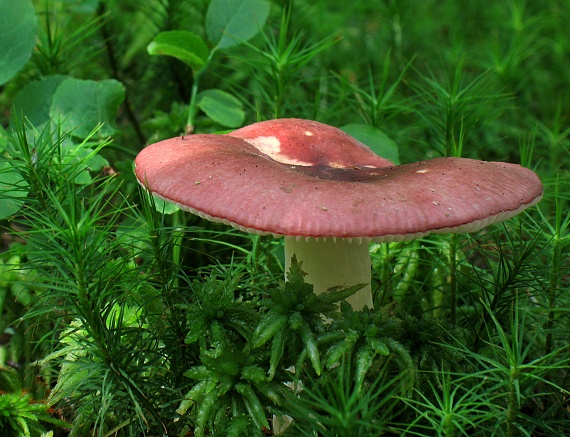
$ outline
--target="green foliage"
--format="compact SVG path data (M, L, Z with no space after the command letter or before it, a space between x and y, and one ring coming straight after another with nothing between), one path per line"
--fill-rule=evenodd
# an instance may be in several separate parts
M35 40L37 24L37 17L35 13L33 4L31 0L22 0L16 4L12 4L7 0L3 0L0 4L0 8L3 12L0 22L1 29L0 36L0 85L5 83L23 67L30 57L35 46Z
M51 119L61 120L63 129L71 132L75 136L82 138L86 137L98 124L102 124L99 134L105 136L112 134L115 130L113 121L118 109L124 98L124 88L122 84L112 79L98 82L68 78L59 85L54 93L49 115Z
M364 386L358 383L357 378L353 373L353 367L342 358L337 367L324 377L319 380L309 378L300 395L290 395L288 405L295 419L294 428L288 431L285 435L339 437L380 435L388 429L388 424L396 403L395 393L399 377L392 378L387 371L386 367L376 369L377 375L374 380Z
M424 101L420 108L418 115L422 118L426 117L426 124L431 125L438 153L443 156L462 156L457 146L463 141L465 134L473 131L481 125L493 121L505 107L505 100L509 97L492 89L492 82L487 72L483 72L470 81L466 78L464 61L460 59L443 83L429 71L429 75L421 75L420 79L423 83L416 83L412 84L420 98Z
M4 161L0 170L0 193L2 193L2 197L0 199L0 219L4 219L13 215L19 211L24 201L23 198L27 197L27 183L21 175L10 166L8 162Z
M569 310L570 148L569 2L512 0L490 3L427 0L423 2L269 2L262 0L0 1L0 264L0 435L54 435L70 426L70 436L208 435L259 436L277 432L292 436L397 435L438 436L569 436ZM218 132L271 117L308 117L340 127L389 160L405 163L443 155L518 162L537 171L546 185L542 203L517 218L470 236L437 235L408 242L372 244L374 309L355 311L343 301L359 286L316 295L295 261L283 282L281 243L268 236L245 236L220 224L206 222L140 191L132 172L132 159L145 144L181 134Z
M241 102L230 94L218 89L210 89L198 93L197 98L197 106L211 119L215 122L223 126L234 128L239 127L243 122L245 118L245 114Z
M271 341L271 353L269 375L272 379L284 354L288 356L298 356L299 358L295 364L297 368L303 368L304 360L308 357L314 370L317 374L321 374L321 363L317 340L318 336L323 333L323 317L337 318L337 303L358 291L364 285L360 284L344 289L334 290L318 295L314 293L312 285L304 282L304 273L301 269L303 263L297 263L294 257L286 282L281 283L279 287L270 290L270 299L263 302L269 310L261 319L254 332L251 343L253 348L258 348Z
M68 426L64 421L53 419L49 414L47 405L33 403L31 395L20 393L4 393L0 395L0 430L5 435L13 435L30 437L47 435L45 433L46 429L44 423L50 423L66 427Z
M379 129L372 126L359 124L350 124L341 127L341 129L345 132L368 146L377 154L389 160L396 165L400 163L399 158L398 147L393 140L392 140Z
M380 83L376 85L376 80L373 74L370 70L367 78L369 91L363 86L353 83L345 78L340 77L342 86L346 86L355 97L351 103L366 124L371 127L379 129L381 123L388 119L408 110L410 105L409 98L398 95L397 90L406 76L409 68L412 65L413 59L403 66L396 79L390 77L393 66L391 59L391 54L389 50L385 56ZM380 152L380 150L375 149L375 151Z
M422 431L428 432L432 429L441 429L441 435L449 436L458 435L468 436L481 431L481 427L487 422L492 421L498 411L489 411L489 407L494 404L482 395L482 383L471 388L467 388L454 380L449 374L443 373L439 381L439 387L430 386L433 398L420 392L417 399L402 399L405 403L411 406L418 414L417 418L412 423L402 425L407 435L424 435ZM485 434L478 434L483 436L490 431L484 430ZM425 419L425 424L420 424Z
M473 366L473 371L458 373L443 373L437 378L443 389L439 392L432 387L433 397L421 393L418 399L402 399L422 415L404 428L412 435L424 435L419 430L441 427L443 435L503 435L507 436L526 435L530 436L537 432L543 432L547 435L563 435L568 432L567 423L556 421L546 422L539 416L527 415L526 411L533 411L531 405L543 402L560 411L563 407L563 398L549 397L555 393L568 393L567 389L559 385L560 381L554 376L558 370L564 371L570 367L570 357L559 350L545 355L541 354L538 342L540 337L537 333L528 335L526 312L532 303L526 300L515 306L507 331L493 314L487 306L486 309L493 321L498 342L489 342L485 353L477 353L459 342L454 346L445 346L466 357ZM549 386L553 389L542 391ZM516 301L523 298L517 296ZM541 400L544 395L547 399Z
M192 68L195 75L206 63L208 59L209 50L204 41L200 36L188 31L166 31L158 34L152 42L148 45L147 50L150 55L165 55L174 57Z
M209 41L217 48L222 49L226 49L249 40L257 34L263 27L268 17L270 9L270 2L263 0L211 0L205 20L206 31Z
M207 69L218 50L231 48L251 39L262 29L269 15L270 4L264 0L212 0L209 5L205 21L205 28L208 40L214 46L209 50L206 43L200 36L188 31L168 31L159 33L147 48L149 55L165 55L175 57L190 67L193 72L193 81L186 126L186 133L193 133L197 108L201 109L210 119L221 126L234 128L238 127L243 123L245 116L241 102L230 94L222 90L212 89L199 92L200 79Z
M295 88L289 85L300 79L299 74L318 54L331 46L337 41L337 37L333 34L315 42L306 41L303 32L298 32L291 35L290 23L291 17L289 11L283 11L277 36L269 32L263 32L264 44L259 47L251 44L247 45L253 52L257 54L258 58L252 57L249 61L256 67L253 72L256 84L260 89L257 93L261 94L260 103L267 102L273 118L281 118L290 113L295 116L291 106L294 99L290 92ZM296 105L303 106L301 101Z
M196 382L192 389L185 395L185 399L176 411L180 414L185 414L188 409L194 405L195 426L194 433L198 436L203 436L206 429L213 431L216 435L224 435L223 432L237 432L236 427L242 428L241 424L228 424L228 411L232 420L248 416L251 428L247 430L252 435L261 435L262 428L269 429L269 424L266 417L266 408L274 403L278 403L285 389L281 384L268 382L263 368L255 363L255 357L245 355L241 344L218 339L214 349L201 348L200 359L203 365L192 367L184 375ZM218 334L214 328L212 335Z
M223 272L227 277L223 280L218 279L216 274L212 273L206 280L202 281L195 280L192 285L193 296L196 301L189 305L183 306L187 314L189 331L185 341L189 344L197 342L218 326L232 339L248 339L251 335L251 327L257 319L257 314L250 302L245 302L241 296L235 296L242 275L233 275Z
M55 93L61 83L66 80L66 76L61 75L45 76L39 80L27 83L15 96L12 108L12 113L15 119L12 119L12 123L16 123L16 120L24 114L27 120L38 129L50 121L50 116L53 99Z
M16 124L24 113L36 129L41 129L51 121L59 123L64 130L71 132L73 136L80 138L87 138L96 127L97 134L103 136L110 135L117 130L113 127L116 114L124 98L124 85L112 79L100 81L82 80L58 75L46 77L38 81L30 82L16 95L12 110L13 120Z

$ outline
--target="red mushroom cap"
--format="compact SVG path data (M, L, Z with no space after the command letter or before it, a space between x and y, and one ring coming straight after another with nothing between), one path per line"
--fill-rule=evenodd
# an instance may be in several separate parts
M284 164L319 167L324 166L335 168L375 168L393 166L392 162L375 154L371 149L344 132L334 127L314 121L301 119L278 119L256 123L234 131L227 135L243 139L269 157Z
M458 158L439 158L406 165L394 166L340 130L315 122L293 119L285 119L259 123L224 135L194 135L166 140L147 147L136 157L135 170L138 180L152 193L208 220L219 221L249 232L285 236L362 239L366 241L396 241L414 238L433 232L471 232L493 223L507 219L538 202L542 195L542 184L534 172L518 165Z

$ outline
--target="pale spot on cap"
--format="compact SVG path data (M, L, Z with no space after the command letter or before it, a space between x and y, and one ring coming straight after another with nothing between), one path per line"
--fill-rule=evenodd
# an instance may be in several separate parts
M306 162L286 155L281 152L281 143L277 137L273 136L260 136L255 138L244 138L245 141L252 145L262 153L279 162L286 164L310 166L311 162Z

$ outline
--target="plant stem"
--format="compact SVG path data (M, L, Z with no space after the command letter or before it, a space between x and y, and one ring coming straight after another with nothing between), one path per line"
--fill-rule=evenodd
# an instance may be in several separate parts
M188 115L185 129L185 133L188 135L192 134L194 130L194 126L195 118L197 111L197 96L198 94L200 81L203 74L207 69L214 55L217 51L217 47L214 47L210 52L206 61L200 70L195 73L193 83L192 82L191 94L188 111Z
M506 422L507 428L507 436L512 437L517 436L516 418L519 412L519 408L517 398L517 393L518 371L515 369L511 371L509 386L509 391L507 397L507 405L508 403L507 412Z
M555 313L559 283L560 271L560 265L562 246L558 232L553 239L554 243L551 263L549 283L548 301L549 313L544 328L546 332L545 345L545 355L549 355L553 349L553 340L552 331L554 327Z
M456 267L457 238L456 233L450 236L449 257L450 279L449 289L450 295L450 320L453 327L455 327L456 323L457 292Z
M553 243L552 252L552 257L550 261L550 273L549 282L548 301L549 313L544 328L546 332L545 345L545 355L550 354L553 349L553 339L552 332L554 327L555 311L559 286L561 261L562 252L563 246L561 238L562 233L566 228L567 222L562 220L563 214L562 207L562 203L559 196L559 180L556 181L554 197L555 201L555 225L552 239Z
M174 266L179 266L181 261L181 242L184 236L184 232L183 230L185 223L185 213L184 215L180 209L173 214L173 232L172 236L173 240L172 242L173 246L172 251L172 261ZM173 284L171 289L177 290L179 285L178 275L176 275L173 280Z
M185 133L188 135L192 134L194 130L194 125L195 115L197 111L197 99L198 87L201 74L197 73L195 77L192 85L190 102L189 103L188 115L186 124L185 129Z

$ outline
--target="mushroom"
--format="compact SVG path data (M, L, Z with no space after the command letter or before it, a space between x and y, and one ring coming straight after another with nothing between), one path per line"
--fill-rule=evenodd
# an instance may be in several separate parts
M224 223L247 232L285 237L286 272L294 254L300 262L317 294L336 286L367 285L348 299L354 309L372 307L371 280L371 265L368 243L401 241L421 237L431 233L459 233L476 231L490 224L505 220L536 204L542 197L543 187L535 172L518 165L461 158L439 158L396 166L339 129L313 121L297 119L277 119L254 124L224 135L200 134L170 139L148 146L135 159L135 173L140 183L153 194L207 220Z

